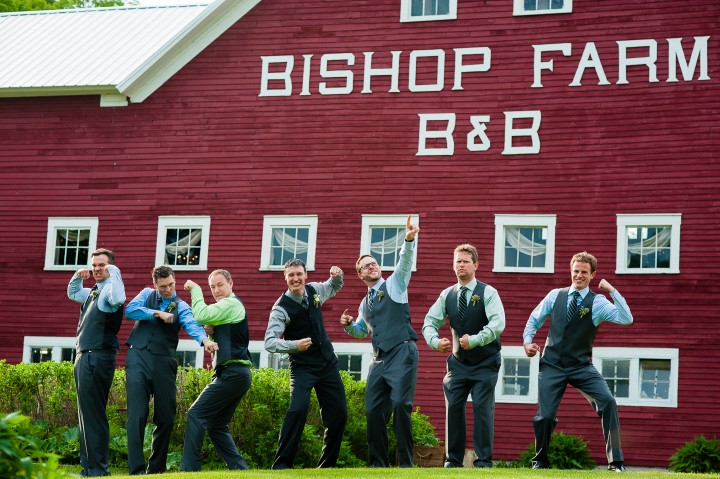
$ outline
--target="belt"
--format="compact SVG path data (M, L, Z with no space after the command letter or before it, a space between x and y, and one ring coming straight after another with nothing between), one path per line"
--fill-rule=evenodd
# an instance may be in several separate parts
M96 352L97 353L99 352L116 354L118 353L118 349L114 348L105 348L101 349L96 349L84 350L80 351L80 354Z

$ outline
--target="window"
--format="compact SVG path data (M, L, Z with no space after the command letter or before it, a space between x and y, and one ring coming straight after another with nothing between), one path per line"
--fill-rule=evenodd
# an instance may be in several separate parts
M665 348L593 348L593 362L606 380L619 405L649 406L664 407L677 407L678 372L679 364L679 353L677 349Z
M51 361L57 362L64 361L74 361L75 357L76 341L76 337L41 337L28 336L24 337L23 356L22 362L26 363L37 363Z
M495 215L495 243L493 272L546 273L554 273L554 260L555 238L556 215Z
M501 350L502 362L496 388L496 401L504 403L537 403L537 388L539 365L539 355L529 359L525 353L523 346L504 346Z
M663 273L678 274L679 270L681 214L660 214L630 215L618 214L617 219L617 247L616 274L648 274Z
M347 371L356 381L361 379L362 375L362 354L337 354L338 359L339 363L339 369L342 370Z
M318 219L316 215L307 215L303 216L264 216L261 258L260 270L282 270L286 261L295 258L301 259L305 264L308 271L314 270L314 266Z
M363 215L362 220L360 254L370 254L375 257L383 271L394 271L405 236L407 215ZM416 270L416 264L417 246L414 251L412 271ZM411 220L414 224L419 225L419 216L411 214Z
M98 225L98 218L48 218L48 227L46 243L45 270L72 271L90 265L89 254L96 249Z
M401 9L400 22L407 22L443 20L453 20L457 18L457 0L401 0Z
M157 246L155 263L158 265L167 264L177 271L202 270L207 270L207 262L210 228L210 216L159 216L158 221Z
M572 13L572 0L514 0L513 9L513 15L517 16L524 15L556 14L559 13Z

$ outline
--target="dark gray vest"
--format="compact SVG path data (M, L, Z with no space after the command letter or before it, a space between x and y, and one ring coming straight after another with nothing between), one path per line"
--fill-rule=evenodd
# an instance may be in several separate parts
M598 329L592 321L592 307L595 293L590 290L569 322L566 318L569 288L565 288L558 293L550 318L550 327L542 359L565 368L591 362L592 346ZM587 312L580 318L582 308L587 308Z
M466 351L460 346L459 339L466 334L471 335L478 334L489 322L485 309L484 300L485 283L478 281L470 297L477 296L478 300L474 302L469 300L464 317L461 321L458 314L458 290L452 288L446 297L445 304L446 313L449 319L453 338L453 356L461 362L473 365L478 364L487 358L498 354L501 348L499 337L487 345L476 347Z
M222 363L229 360L244 360L251 361L251 357L248 349L249 341L249 332L248 319L247 314L244 320L238 323L226 324L214 326L213 340L218 344L218 350L213 355L212 362L213 368ZM241 302L240 297L234 296L233 298Z
M146 349L152 354L167 356L175 356L177 348L179 331L181 326L179 322L179 307L175 307L171 312L173 315L173 324L167 324L159 318L152 318L148 320L137 320L126 342L127 345L137 349ZM145 307L154 310L159 310L159 300L157 291L153 291L146 300ZM175 301L176 305L181 301L176 297Z
M117 334L120 328L123 316L124 306L121 306L117 311L109 313L105 313L98 308L98 297L91 294L82 305L80 309L80 317L77 330L77 334L76 351L79 353L91 350L110 349L119 350L119 342L117 338Z
M411 324L409 305L405 303L398 303L392 300L387 291L387 282L383 282L376 292L371 314L369 313L367 297L362 301L361 312L372 333L372 344L376 355L380 352L387 352L397 345L409 340L417 341L418 337Z
M297 340L309 337L312 339L312 345L306 351L289 354L291 366L310 364L317 364L336 363L337 361L332 344L327 333L324 325L322 313L319 306L315 306L313 298L316 292L311 286L305 285L306 291L309 302L308 310L284 293L279 299L276 304L282 307L291 319L284 332L284 340Z

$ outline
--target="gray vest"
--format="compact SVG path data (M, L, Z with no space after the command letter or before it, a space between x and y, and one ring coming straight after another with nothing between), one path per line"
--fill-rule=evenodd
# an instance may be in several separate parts
M453 339L453 355L460 361L467 364L475 365L480 363L487 358L498 354L501 348L499 338L486 345L473 348L467 351L460 347L459 339L466 334L471 335L478 334L489 322L485 309L484 300L485 283L478 281L470 297L476 296L480 299L474 302L469 300L464 317L461 321L458 312L458 292L455 288L451 289L446 297L445 304L447 315L450 321Z
M544 360L565 368L583 364L591 363L592 346L598 329L592 321L592 307L595 293L590 290L569 322L566 317L567 311L567 304L569 288L565 288L558 293L550 318L550 327L543 355ZM587 308L587 312L580 319L580 313L583 308Z
M171 313L173 316L173 324L167 324L159 318L135 321L135 324L127 340L126 345L139 349L146 349L153 354L167 356L175 356L177 348L179 331L181 326L179 322L179 307L175 307ZM159 310L159 299L157 291L153 291L146 300L145 307L154 310ZM173 301L178 305L183 301L176 297Z
M387 352L399 344L409 340L416 341L418 337L411 324L409 305L405 303L398 303L392 300L386 288L388 282L384 282L376 292L371 314L368 310L367 297L362 301L361 311L367 325L372 334L372 344L376 355L380 352Z
M100 310L98 306L98 297L91 294L82 305L80 310L81 312L77 330L76 352L79 353L91 350L112 349L116 351L119 349L119 342L117 338L117 334L120 328L123 315L124 307L122 306L115 312L107 313Z

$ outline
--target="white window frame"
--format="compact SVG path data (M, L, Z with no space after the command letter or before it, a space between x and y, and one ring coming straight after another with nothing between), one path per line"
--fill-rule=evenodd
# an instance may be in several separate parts
M502 362L495 390L496 403L536 404L538 400L538 386L539 364L540 355L536 355L529 359L526 354L523 346L503 346L501 350ZM528 395L522 396L504 394L502 386L503 382L504 364L505 359L526 359L530 360L530 369L529 388Z
M433 15L411 16L411 0L401 0L400 22L413 22L430 21L453 20L457 19L457 0L449 0L449 12L445 15Z
M167 231L168 228L199 228L202 230L200 260L198 265L170 265L174 271L203 271L207 270L211 218L208 216L158 216L158 222L155 265L165 265L166 255L165 251Z
M679 274L680 242L681 213L673 213L671 214L617 214L617 241L616 274ZM627 263L628 246L627 239L627 227L658 227L671 226L671 239L670 266L667 268L628 268Z
M495 214L495 230L494 263L493 272L510 273L554 273L555 249L556 225L556 215L527 215ZM546 263L544 268L532 267L511 267L505 266L505 227L542 227L547 228L546 257Z
M361 380L367 379L368 374L373 355L372 345L369 341L355 342L343 342L333 341L333 345L336 355L341 354L362 355L361 366ZM269 361L270 354L265 350L264 341L249 341L248 349L250 353L260 353L259 368L270 368Z
M564 0L563 7L562 9L555 9L533 10L525 10L524 4L524 0L513 0L513 16L543 15L548 14L559 14L572 13L572 0Z
M630 348L596 347L593 351L593 363L598 370L602 372L602 360L630 360L630 385L628 398L616 398L617 404L627 406L644 406L678 408L679 349L673 348ZM671 365L669 399L656 399L642 398L640 394L641 389L640 360L655 359L670 360Z
M204 368L205 360L205 353L204 348L200 345L194 340L190 339L181 339L178 341L177 352L195 352L196 354L195 363L194 368Z
M261 248L260 267L260 271L284 271L284 265L271 265L272 229L276 227L306 227L309 229L307 259L305 266L307 271L314 271L315 267L315 259L317 238L318 220L318 215L265 215L263 221L262 244Z
M405 228L407 221L407 215L386 215L369 214L362 215L360 249L360 256L367 254L372 255L371 250L371 227L396 227ZM417 267L417 259L418 243L419 239L416 237L415 242L416 242L413 254L413 258L412 271L416 271ZM411 221L414 225L419 226L419 215L411 215ZM396 265L388 265L386 266L381 266L382 271L394 271Z
M90 235L88 249L88 255L97 249L97 239L99 220L97 217L50 217L48 220L45 261L44 270L53 271L75 271L84 265L55 265L54 262L56 242L55 244L57 229L63 229L67 228L72 229L90 229Z

